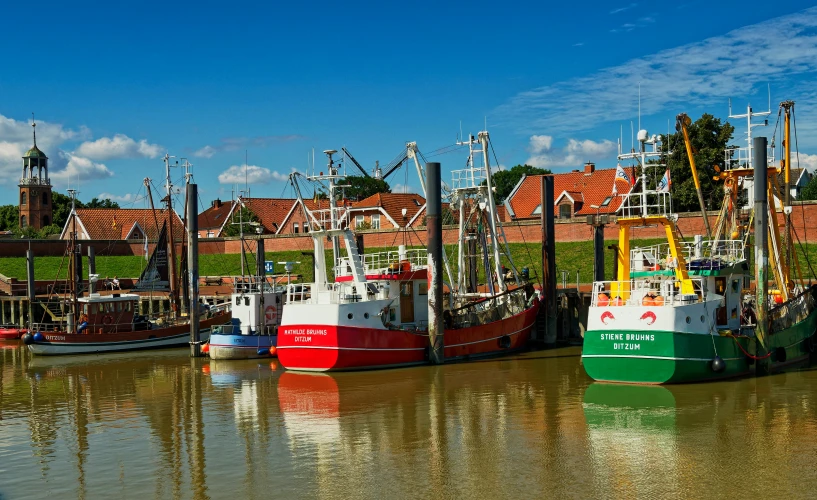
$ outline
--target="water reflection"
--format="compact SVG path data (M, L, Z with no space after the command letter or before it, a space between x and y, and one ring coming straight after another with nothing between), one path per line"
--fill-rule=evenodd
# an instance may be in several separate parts
M508 359L431 367L325 375L284 372L274 360L213 361L188 358L186 350L73 358L33 358L14 345L0 353L0 498L66 497L223 498L313 497L326 498L440 497L444 498L698 496L774 493L794 497L817 484L813 459L816 450L815 371L795 372L767 378L679 387L652 387L592 384L583 373L577 349L536 352Z

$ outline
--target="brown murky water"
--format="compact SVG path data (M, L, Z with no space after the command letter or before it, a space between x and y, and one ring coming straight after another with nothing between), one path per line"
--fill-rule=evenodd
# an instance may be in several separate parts
M0 499L35 498L546 498L765 497L813 498L817 483L817 371L806 370L757 379L667 388L593 384L583 372L577 348L535 352L501 360L363 373L314 375L284 372L274 360L222 362L188 358L186 349L99 357L33 358L16 344L4 344L0 350Z

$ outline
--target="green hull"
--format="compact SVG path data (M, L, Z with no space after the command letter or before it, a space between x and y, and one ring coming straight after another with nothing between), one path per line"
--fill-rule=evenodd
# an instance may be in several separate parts
M734 377L746 374L751 370L747 358L737 345L736 339L729 337L661 331L650 332L621 330L614 332L624 334L624 342L602 340L600 331L588 331L585 335L582 359L585 370L591 378L600 381L651 384L685 383ZM714 372L710 366L717 353L725 362L725 369L719 373ZM750 341L746 338L738 338L744 348L750 353ZM633 337L638 340L630 342L625 340ZM646 336L648 340L640 340Z
M587 331L584 340L582 360L586 373L596 381L649 384L692 383L736 377L748 374L754 370L754 360L744 354L758 355L758 347L755 339L746 337L715 336L664 331L653 332L619 330L615 331ZM759 362L765 371L775 371L791 364L807 361L815 344L814 334L817 329L817 309L803 321L771 336L771 356ZM725 363L725 368L719 372L712 370L712 361L717 354ZM611 333L621 334L621 341L604 339ZM766 352L760 348L760 356Z

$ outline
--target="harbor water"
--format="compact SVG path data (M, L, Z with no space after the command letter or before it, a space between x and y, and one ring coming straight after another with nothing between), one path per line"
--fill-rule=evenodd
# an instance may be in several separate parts
M817 370L805 369L762 378L670 387L595 384L584 374L578 347L532 352L509 358L448 365L326 375L286 372L274 360L218 361L189 357L187 349L100 356L32 358L17 342L0 347L0 500L39 498L557 498L726 498L764 496L806 499L817 489Z

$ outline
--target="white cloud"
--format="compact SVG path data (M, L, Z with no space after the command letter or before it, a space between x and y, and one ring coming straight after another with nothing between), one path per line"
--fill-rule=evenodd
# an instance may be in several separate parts
M218 176L219 183L224 184L242 184L246 182L250 184L267 184L273 180L282 180L288 178L277 172L273 172L266 168L254 165L246 166L241 166L235 165L230 167Z
M116 202L121 204L126 203L131 203L136 201L136 195L131 193L126 194L121 196L115 195L106 192L102 192L96 197L99 199L109 199Z
M530 138L530 146L529 148L532 153L538 153L549 150L552 147L553 137L548 135L532 135Z
M17 120L0 115L0 158L0 184L16 184L22 174L22 156L33 144L33 138L31 122ZM59 155L58 146L67 141L86 140L90 135L90 130L83 126L76 130L66 128L62 125L43 121L37 121L37 146L52 159L51 165L52 169Z
M217 149L209 145L207 145L193 153L193 156L203 158L210 158L216 154Z
M637 6L637 3L631 3L631 4L611 10L610 13L612 15L627 11Z
M97 180L107 178L114 175L107 166L101 163L97 163L87 158L60 151L59 154L65 165L62 169L50 172L51 183L58 182L70 185L78 181Z
M807 168L810 173L814 173L817 169L817 154L798 153L800 154L796 156L793 152L792 157L792 166L797 168L799 159L799 167L803 168Z
M610 157L616 151L616 144L608 140L601 141L569 139L564 148L552 149L552 136L535 135L530 137L529 150L531 154L526 163L532 166L540 168L565 167L572 167L579 166L586 162L597 162Z
M145 139L137 141L123 134L116 134L113 138L103 137L93 141L84 142L78 146L75 152L78 155L94 160L103 160L133 158L157 158L161 153L162 149L160 145L148 143Z
M723 105L729 97L749 96L758 82L771 82L773 89L791 83L793 75L809 74L800 84L802 93L811 88L812 75L817 71L817 7L734 30L726 34L630 60L621 65L600 70L592 74L521 92L496 110L498 123L528 134L546 129L556 135L589 129L605 123L627 119L637 114L639 82L642 90L642 111L644 116L670 110L672 115L693 103L699 106ZM642 18L642 23L651 22L653 18ZM788 95L796 100L799 95Z
M391 187L391 192L394 193L412 193L413 191L411 187L407 185L401 184L395 184L395 185Z

